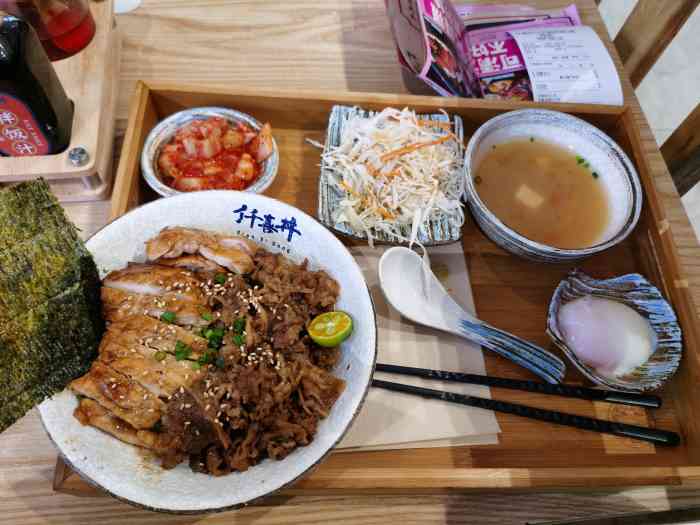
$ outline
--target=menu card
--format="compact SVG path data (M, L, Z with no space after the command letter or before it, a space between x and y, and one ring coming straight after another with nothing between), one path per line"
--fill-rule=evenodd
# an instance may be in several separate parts
M493 412L379 389L371 387L362 410L338 448L370 450L480 444L497 444L500 428ZM381 290L378 278L378 262L386 247L357 246L350 249L362 269L375 305L378 328L378 362L426 368L484 374L485 366L481 348L456 336L418 325L404 318L388 304ZM431 267L453 298L468 312L474 313L474 303L463 250L460 243L429 249ZM375 378L490 398L490 389L486 387L444 382L391 374L375 373ZM419 286L419 283L406 283L406 286Z

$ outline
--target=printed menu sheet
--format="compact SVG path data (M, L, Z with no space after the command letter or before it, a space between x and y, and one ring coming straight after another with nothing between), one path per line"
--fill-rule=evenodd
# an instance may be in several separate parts
M429 400L371 387L362 410L338 448L372 450L478 444L497 444L500 428L493 412L434 400ZM417 325L405 319L386 302L378 280L378 262L386 247L355 246L350 249L362 269L375 305L378 327L378 362L426 368L485 374L485 365L481 347L453 335ZM431 266L447 290L466 311L474 313L474 305L464 253L460 243L429 249ZM490 398L490 389L486 387L434 381L392 374L375 373L375 378ZM419 283L405 283L410 287Z
M572 102L623 105L623 95L621 85L614 64L603 43L592 28L585 26L509 30L510 34L516 41L526 64L532 87L534 100L540 102Z

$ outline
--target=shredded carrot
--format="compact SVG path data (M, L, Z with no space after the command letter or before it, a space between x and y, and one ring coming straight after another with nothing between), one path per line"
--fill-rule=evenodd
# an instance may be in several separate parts
M356 197L360 196L351 188L349 184L348 184L344 181L340 181L339 185L343 187L348 193L355 197Z
M418 125L426 127L430 127L442 129L447 131L451 131L451 122L438 122L427 120L419 120Z
M395 215L390 212L383 207L379 207L379 211L383 218L388 219L394 219L395 217Z
M394 158L402 156L422 148L441 144L453 138L451 133L433 141L421 143L410 144L406 146L386 153L380 158L383 163Z
M365 161L365 165L370 174L375 178L376 178L381 175L381 171L373 166L369 161Z

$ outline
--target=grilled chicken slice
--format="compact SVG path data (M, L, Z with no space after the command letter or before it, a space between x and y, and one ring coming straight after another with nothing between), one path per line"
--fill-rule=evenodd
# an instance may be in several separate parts
M151 264L145 264L131 263L124 269L111 272L103 279L103 286L116 289L135 294L158 296L167 302L167 298L193 302L203 303L205 297L201 288L202 282L190 271L174 267Z
M147 258L152 261L162 258L176 258L186 254L194 255L199 254L236 273L242 274L251 272L253 268L253 262L252 258L257 250L257 245L249 240L240 237L215 234L196 229L175 227L162 230L157 236L146 243Z
M121 419L127 422L137 429L150 429L160 418L165 406L163 402L135 381L112 369L98 360L93 363L88 373L70 383L70 388L76 393L92 399Z
M111 435L124 442L137 446L153 450L157 452L164 452L169 450L170 440L166 435L147 430L138 430L126 422L118 418L92 399L85 398L80 401L79 405L74 412L74 416L84 425L90 425Z
M192 369L192 362L185 360L177 361L174 356L165 352L157 351L143 345L136 345L125 347L118 344L103 342L100 348L99 361L136 382L153 394L160 397L172 396L181 387L189 388L189 386L204 375L204 371Z
M167 312L175 314L174 324L185 325L203 326L208 324L202 315L212 315L212 311L204 302L200 303L179 299L171 295L160 296L136 294L113 288L103 286L101 290L103 313L106 320L112 322L121 321L136 315L147 315L158 319Z
M136 345L144 345L157 351L167 352L173 355L178 340L192 349L191 359L198 359L207 348L208 341L177 325L165 323L151 317L143 315L135 315L116 323L112 323L108 328L103 338L102 344L115 343L130 348Z
M162 257L155 260L156 264L186 269L191 271L198 272L227 273L227 269L208 259L199 255L184 255L174 258L168 258Z
M118 418L94 400L87 398L81 399L78 406L74 412L74 416L84 425L91 425L113 436L122 441L133 445L142 446L140 441L137 436L137 430L128 423Z

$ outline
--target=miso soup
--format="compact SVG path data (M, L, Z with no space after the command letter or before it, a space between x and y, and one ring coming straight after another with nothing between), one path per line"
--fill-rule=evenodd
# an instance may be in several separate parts
M528 239L558 248L577 249L589 247L599 243L608 223L610 214L607 194L601 180L601 174L595 172L586 160L564 148L532 138L514 141L493 146L478 165L474 181L476 190L484 205L505 224Z

